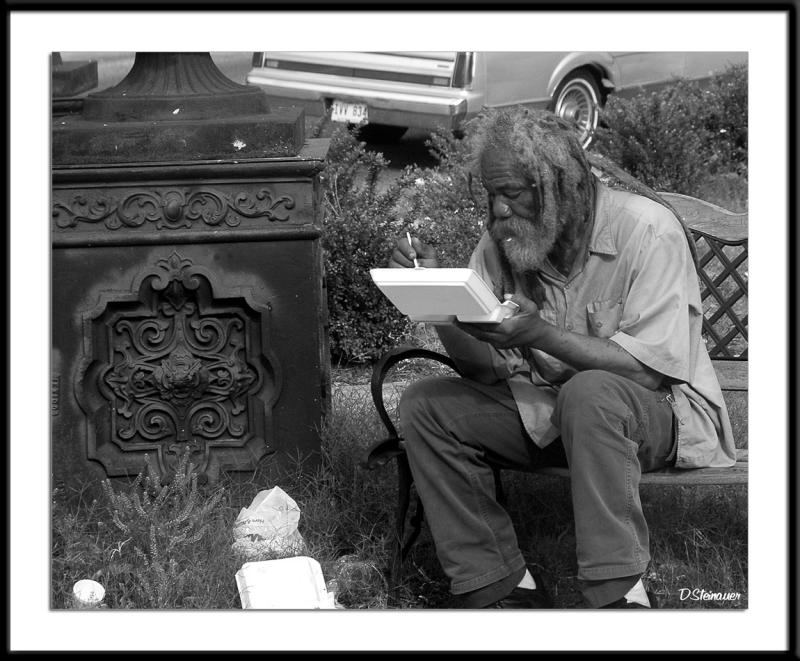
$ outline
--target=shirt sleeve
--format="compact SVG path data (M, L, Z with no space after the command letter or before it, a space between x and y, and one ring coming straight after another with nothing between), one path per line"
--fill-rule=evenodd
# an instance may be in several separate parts
M610 338L646 366L679 382L688 382L693 371L690 326L688 283L694 272L685 235L679 227L659 233L650 225L645 231L631 270L631 279L627 295L623 303L618 332Z

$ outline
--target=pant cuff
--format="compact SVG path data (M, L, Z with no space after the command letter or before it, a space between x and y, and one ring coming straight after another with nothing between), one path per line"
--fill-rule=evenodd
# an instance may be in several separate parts
M635 575L598 581L582 581L581 588L585 599L591 608L599 608L616 601L625 595L636 583L641 578L641 574L635 574Z
M455 581L451 581L450 590L453 595L461 595L472 592L504 579L521 568L524 570L525 566L525 560L520 552L509 562L505 562L486 572L478 576L472 578Z
M464 608L469 609L474 609L483 608L507 596L519 583L525 574L525 565L521 569L515 570L505 578L473 591L466 593L462 596L462 603Z
M578 579L586 581L602 581L626 577L635 574L643 574L651 559L647 559L634 563L623 565L617 565L594 568L583 568L579 567L578 575Z

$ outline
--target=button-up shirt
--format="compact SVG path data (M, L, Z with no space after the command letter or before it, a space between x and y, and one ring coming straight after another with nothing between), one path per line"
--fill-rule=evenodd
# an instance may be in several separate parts
M605 338L616 343L642 363L668 379L677 434L676 466L683 468L731 466L735 463L735 451L729 417L720 387L701 334L703 316L697 275L682 225L666 207L644 197L598 184L593 227L587 249L566 277L547 261L538 274L545 293L539 312L545 321L575 333ZM538 349L493 350L493 367L498 377L507 379L526 429L534 442L542 448L560 435L550 420L560 386L576 373L576 369ZM494 286L500 282L496 247L489 235L484 234L470 259L470 266ZM518 280L513 287L524 289Z

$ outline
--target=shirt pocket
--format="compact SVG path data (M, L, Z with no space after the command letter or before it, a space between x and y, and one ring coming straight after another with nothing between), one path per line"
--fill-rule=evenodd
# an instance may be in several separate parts
M592 302L587 305L587 310L589 322L589 332L594 336L602 338L608 338L615 334L618 330L622 312L622 303L620 299L607 299Z

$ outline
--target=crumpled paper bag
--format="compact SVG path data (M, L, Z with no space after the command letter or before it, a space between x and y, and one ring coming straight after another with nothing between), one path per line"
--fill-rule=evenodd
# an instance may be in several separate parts
M305 552L306 547L305 542L297 528L300 515L300 511L295 501L278 486L258 493L248 508L242 508L233 526L234 542L231 547L239 556L250 561L275 559L279 557L296 556Z
M236 582L243 609L333 609L337 608L334 594L327 590L320 564L312 558L305 555L280 559L245 563L235 575Z

